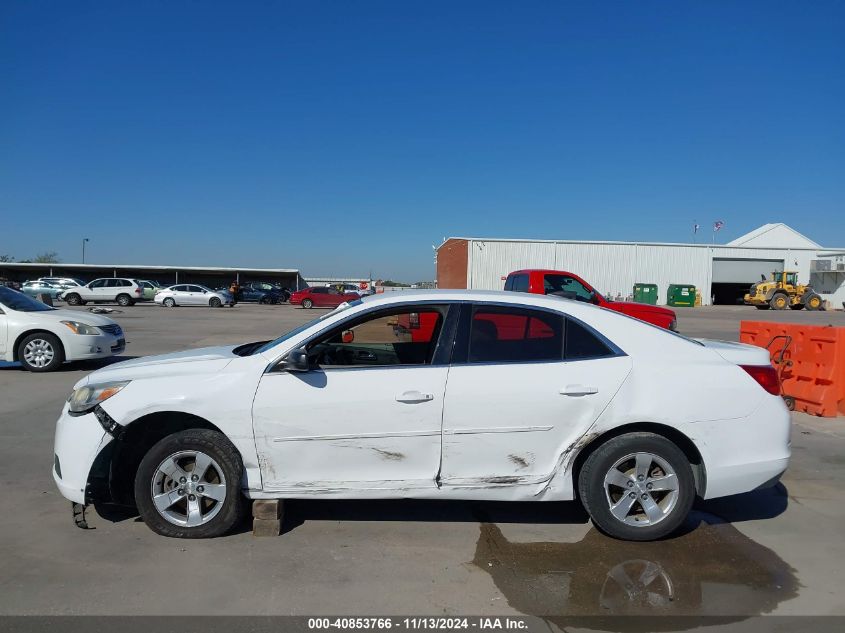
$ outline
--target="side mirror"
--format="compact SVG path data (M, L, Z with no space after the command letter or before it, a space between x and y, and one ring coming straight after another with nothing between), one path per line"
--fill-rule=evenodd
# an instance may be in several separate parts
M290 352L284 360L280 363L279 368L284 371L295 372L306 372L310 370L310 365L307 352L303 347Z

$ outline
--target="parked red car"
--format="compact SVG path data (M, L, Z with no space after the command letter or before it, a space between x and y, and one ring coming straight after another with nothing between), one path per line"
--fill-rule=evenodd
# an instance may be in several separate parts
M289 302L294 305L300 305L304 308L320 307L335 308L345 302L349 302L357 300L361 298L359 294L355 293L342 293L332 287L327 287L310 287L293 293L290 297Z
M507 277L504 289L508 291L525 292L539 294L553 294L590 303L625 314L667 329L675 331L677 327L676 313L670 309L658 306L631 302L618 302L608 300L585 281L576 275L566 271L527 269L511 272Z

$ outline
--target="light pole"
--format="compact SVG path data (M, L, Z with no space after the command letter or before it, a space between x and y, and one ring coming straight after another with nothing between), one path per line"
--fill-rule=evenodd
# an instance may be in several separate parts
M82 264L86 263L85 262L85 255L86 243L90 241L89 238L83 238L82 243Z

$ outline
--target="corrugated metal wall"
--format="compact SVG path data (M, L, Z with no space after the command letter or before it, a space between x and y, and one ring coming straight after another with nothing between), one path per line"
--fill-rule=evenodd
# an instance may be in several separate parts
M469 240L468 287L478 289L503 289L505 275L512 271L525 268L545 268L571 271L581 276L603 293L611 297L630 295L635 283L656 283L659 287L659 304L665 304L668 284L692 284L701 292L702 302L707 306L710 302L713 258L743 259L771 259L784 261L787 269L798 270L801 282L807 282L809 278L810 260L817 258L818 252L808 250L728 247L704 245L678 245L609 243ZM824 298L837 302L845 292L844 286Z

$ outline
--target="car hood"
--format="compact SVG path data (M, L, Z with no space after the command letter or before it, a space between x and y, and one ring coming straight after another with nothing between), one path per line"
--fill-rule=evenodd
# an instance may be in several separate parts
M116 363L95 371L79 382L77 386L92 383L121 380L130 380L139 378L172 376L190 374L217 373L227 366L236 356L233 352L237 345L228 345L195 349L167 354L144 357Z
M18 314L25 316L27 320L57 323L61 321L74 321L94 326L107 325L118 325L115 321L105 316L92 313L62 309L56 309L42 312L18 312Z
M769 351L763 348L746 344L726 341L709 339L695 339L708 348L719 354L723 358L728 361L740 365L769 365L771 362Z

